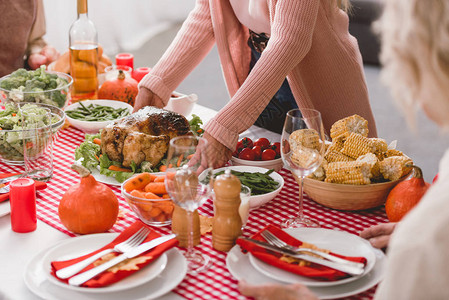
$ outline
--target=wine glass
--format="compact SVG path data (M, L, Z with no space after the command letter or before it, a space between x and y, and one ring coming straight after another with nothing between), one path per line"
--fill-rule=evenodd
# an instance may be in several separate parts
M52 178L54 169L53 164L53 141L52 116L50 109L42 108L37 113L34 107L25 105L19 106L21 117L21 133L23 140L23 151L25 172L29 178L41 181L48 181Z
M281 156L285 166L289 169L296 178L299 184L299 206L298 215L294 218L282 220L281 227L286 228L315 227L319 227L319 224L315 221L305 217L303 213L303 185L304 177L309 175L315 171L321 164L324 156L325 146L325 136L320 112L313 109L293 109L287 113L281 137Z
M206 154L207 140L194 136L180 136L170 140L169 148L167 156L167 165L171 165L176 166L167 169L165 182L167 191L175 204L186 210L188 223L188 246L185 254L188 264L189 272L194 274L206 270L211 264L209 256L203 254L193 249L193 213L198 208L209 198L212 190L212 169L209 165L209 161Z

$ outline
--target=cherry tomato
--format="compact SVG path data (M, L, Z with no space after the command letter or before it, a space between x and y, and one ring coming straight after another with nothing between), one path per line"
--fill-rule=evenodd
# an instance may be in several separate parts
M244 147L245 148L251 148L255 145L253 145L253 141L250 138L246 137L242 139L241 140Z
M251 148L245 148L239 153L239 157L238 158L246 160L255 160L255 155L254 150L253 152Z
M278 142L276 142L272 144L270 148L274 150L275 150L276 154L276 157L280 157L281 153L280 155L280 143Z
M237 143L235 151L237 152L237 154L241 152L241 150L245 148L242 141L240 141L242 140L238 141L238 143Z
M240 152L236 149L233 153L232 156L237 157L238 157L239 153Z
M262 160L266 161L267 160L271 160L275 159L276 155L276 154L275 150L271 149L265 149L262 153L262 157L261 155Z
M252 150L253 151L255 155L255 159L258 160L262 159L261 158L262 153L262 149L261 147L256 145L256 146L253 147Z
M268 139L266 138L261 138L257 139L254 143L254 146L260 146L262 149L263 150L267 149L270 145L270 143Z

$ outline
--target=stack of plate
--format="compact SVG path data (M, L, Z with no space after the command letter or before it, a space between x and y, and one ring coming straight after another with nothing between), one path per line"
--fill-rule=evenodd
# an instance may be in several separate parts
M307 286L321 299L329 299L346 297L360 293L378 284L382 278L386 265L386 258L383 252L372 247L369 242L357 236L345 232L319 228L299 228L297 229L284 229L287 233L299 240L313 244L320 248L329 250L332 252L348 256L364 256L367 260L367 264L365 268L365 272L359 276L350 277L335 281L321 281L294 274L268 264L256 258L250 254L243 254L239 245L234 246L228 254L226 260L227 266L231 274L238 280L244 279L250 284L279 283L285 284L296 283L300 283Z
M141 270L116 283L106 287L96 288L75 287L64 283L58 280L50 274L51 267L50 265L51 261L60 260L65 260L81 256L100 248L109 243L119 235L116 233L107 233L82 236L65 240L50 248L45 250L38 254L30 261L25 270L24 279L27 286L34 294L45 299L94 299L116 300L127 299L155 299L167 293L176 287L185 277L187 270L187 263L182 253L175 248L170 249L153 262Z

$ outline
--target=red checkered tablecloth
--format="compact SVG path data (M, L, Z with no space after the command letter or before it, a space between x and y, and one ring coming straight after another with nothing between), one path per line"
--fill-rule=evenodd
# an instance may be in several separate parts
M37 213L40 220L71 236L76 236L65 229L58 217L58 207L59 201L67 188L79 181L77 174L70 167L74 160L74 150L84 139L84 134L80 131L70 127L60 132L54 148L54 176L48 183L47 189L38 192L37 201ZM193 276L187 275L183 281L174 291L176 293L187 299L247 299L237 291L237 282L227 269L225 261L226 253L217 251L212 248L211 234L202 237L201 245L196 248L209 255L214 261L214 266L206 272ZM345 231L350 233L357 234L363 229L375 224L387 222L384 210L380 208L361 212L346 212L338 211L324 207L306 198L304 198L304 214L318 221L325 228ZM287 170L281 170L280 173L285 180L285 185L280 194L266 205L251 211L244 235L249 236L255 233L270 223L278 224L282 219L294 216L297 212L298 185ZM120 204L121 216L111 231L120 232L133 223L138 218L128 207L126 202L120 194L120 186L110 186L118 197ZM209 199L199 210L202 215L213 216L213 208L212 203ZM0 172L24 171L20 166L10 166L0 163ZM348 299L372 299L375 287L365 292ZM170 226L154 229L164 234L170 233Z

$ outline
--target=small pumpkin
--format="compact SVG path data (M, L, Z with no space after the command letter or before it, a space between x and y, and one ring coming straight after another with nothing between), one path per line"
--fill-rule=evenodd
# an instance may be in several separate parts
M75 233L80 234L100 233L109 230L115 223L117 219L119 208L117 197L113 191L109 187L104 184L97 182L88 169L80 165L74 165L70 166L73 170L77 171L81 178L80 182L68 188L62 197L58 209L59 216L62 223L67 229Z
M117 78L107 80L102 84L98 91L98 99L106 99L122 101L127 103L133 106L136 97L138 93L138 83L135 79L125 76L125 73L120 69Z
M430 186L430 183L425 182L423 178L422 170L418 166L412 165L407 165L407 167L411 167L414 169L413 176L409 180L403 181L397 184L390 192L387 197L385 208L387 216L390 222L397 222L401 220L420 200Z

